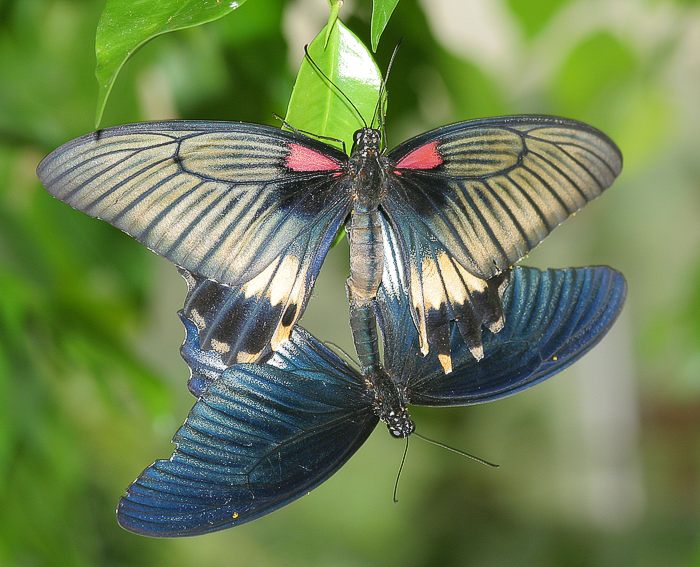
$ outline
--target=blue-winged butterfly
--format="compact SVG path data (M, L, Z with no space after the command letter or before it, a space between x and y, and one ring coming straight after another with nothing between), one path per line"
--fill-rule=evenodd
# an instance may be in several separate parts
M68 142L47 156L38 167L38 175L49 192L72 206L117 227L193 274L189 287L206 279L229 286L220 291L228 300L213 316L191 304L188 315L203 333L203 348L216 348L238 362L252 362L284 343L305 308L321 265L338 230L347 221L350 229L351 271L348 286L357 350L363 366L376 365L378 355L365 328L380 283L386 235L379 226L389 224L397 236L397 252L401 257L412 323L417 329L421 353L437 350L445 373L451 370L449 321L454 321L475 359L483 357L482 326L495 333L504 325L500 301L508 270L555 227L610 185L621 169L622 155L605 134L581 122L545 116L512 116L461 122L424 133L387 152L380 149L380 131L369 127L358 130L350 157L327 144L298 133L247 123L191 121L141 123L105 129Z
M173 440L177 448L169 460L155 461L132 484L117 506L119 524L138 534L160 537L197 535L233 526L258 518L302 496L335 473L365 441L381 419L394 437L410 436L415 427L406 407L410 404L429 406L462 406L492 401L517 393L551 377L580 358L604 336L622 309L627 287L621 274L605 266L542 271L530 268L515 267L503 295L504 327L499 333L483 332L484 359L476 361L453 324L450 341L454 366L452 373L444 375L437 351L422 357L419 351L420 336L412 322L411 305L405 291L405 268L400 261L399 241L387 226L382 285L378 294L378 316L384 339L384 365L361 375L301 327L294 327L289 340L257 364L227 364L219 351L202 349L197 325L180 312L187 334L181 352L191 371L189 387L198 400ZM212 294L212 313L216 313L216 296Z

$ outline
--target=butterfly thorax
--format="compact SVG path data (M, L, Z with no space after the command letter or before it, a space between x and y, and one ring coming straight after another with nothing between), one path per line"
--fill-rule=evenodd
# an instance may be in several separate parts
M359 211L371 211L377 209L381 198L381 192L384 185L383 181L384 171L381 165L381 154L380 145L381 135L379 130L368 128L363 128L355 132L353 145L349 162L350 169L349 174L353 181L354 210Z
M380 419L385 422L391 435L397 438L405 438L415 431L415 426L406 407L406 398L403 392L381 367L376 367L364 375L370 390L374 395L373 410Z

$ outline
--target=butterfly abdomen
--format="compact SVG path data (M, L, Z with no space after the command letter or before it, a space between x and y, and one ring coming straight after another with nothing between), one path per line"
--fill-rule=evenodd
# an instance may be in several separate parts
M369 302L376 297L376 293L381 283L383 268L383 240L379 212L377 208L367 211L355 207L351 215L349 231L350 259L350 276L348 282L349 290L354 300L361 303Z
M376 324L373 310L375 298L382 279L384 255L382 231L379 212L376 207L369 210L356 206L353 210L351 217L348 237L350 246L350 275L347 281L347 289L350 306L350 320L357 354L363 369L380 365Z

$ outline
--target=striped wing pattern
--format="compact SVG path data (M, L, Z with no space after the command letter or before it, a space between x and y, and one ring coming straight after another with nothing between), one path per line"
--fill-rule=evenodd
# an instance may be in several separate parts
M157 537L170 537L198 535L245 523L268 513L306 494L340 468L364 442L377 424L361 378L304 331L296 331L267 364L236 365L208 384L173 440L177 448L169 460L160 460L148 467L128 489L117 510L119 524L132 532ZM192 353L193 358L201 359L200 355Z
M329 154L339 165L346 157L324 144L267 126L227 122L174 121L135 124L102 130L67 143L48 155L37 168L38 175L50 193L77 209L108 222L134 237L152 250L191 272L228 285L243 285L274 264L288 244L331 216L344 217L350 206L349 189L345 180L326 171L296 171L286 166L292 148L307 144L313 153Z
M410 323L404 299L395 293L383 293L380 300L382 319L389 323L384 329L404 329L400 332L385 332L387 368L393 375L406 377L409 400L412 404L436 406L468 405L496 400L528 388L552 376L570 365L596 345L608 331L621 311L626 293L626 284L622 275L609 267L589 267L541 271L533 268L516 267L512 271L509 285L504 294L503 305L505 320L504 328L497 333L484 332L484 359L476 361L453 328L451 341L454 370L447 377L439 370L436 352L424 357L416 354L418 338Z
M605 134L585 124L571 120L544 116L513 116L465 122L444 127L413 138L390 152L389 159L395 166L393 180L389 183L384 207L403 241L409 229L424 232L425 237L438 242L465 269L476 277L487 280L509 268L542 240L560 223L606 189L621 171L622 159L619 150Z

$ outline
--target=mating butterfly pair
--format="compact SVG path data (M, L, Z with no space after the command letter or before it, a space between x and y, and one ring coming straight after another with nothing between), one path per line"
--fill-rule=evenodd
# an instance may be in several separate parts
M564 219L602 192L621 170L620 152L604 134L579 122L550 117L522 116L460 123L418 136L386 154L380 151L378 130L360 129L350 157L316 140L264 126L237 123L175 122L136 124L101 131L64 144L41 163L37 173L52 194L93 216L107 220L182 267L190 288L183 315L188 335L182 353L192 369L189 389L200 398L175 440L179 448L170 461L160 461L145 470L119 505L119 521L130 530L151 535L191 535L250 520L289 502L327 478L357 449L381 418L395 437L410 436L414 427L406 405L463 405L501 398L551 376L587 351L609 328L622 305L625 280L607 267L545 272L510 267ZM335 233L348 221L352 271L348 280L351 324L363 374L356 373L302 329L294 331ZM385 364L380 364L374 317L378 318L385 345Z

